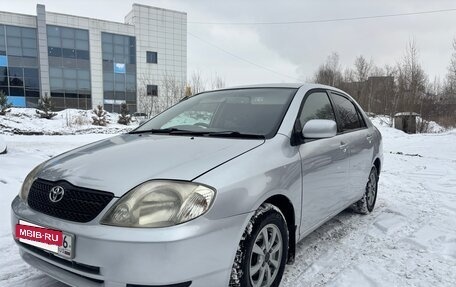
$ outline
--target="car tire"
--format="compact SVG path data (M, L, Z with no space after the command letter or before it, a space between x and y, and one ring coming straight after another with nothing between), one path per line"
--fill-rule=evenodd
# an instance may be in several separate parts
M230 279L230 287L254 287L261 286L278 287L283 275L288 253L288 232L286 220L278 208L271 204L263 204L256 212L248 224L241 239L235 258ZM262 286L262 282L268 284Z
M374 209L376 201L378 188L378 174L376 166L372 167L372 168L368 178L368 181L366 185L365 192L360 200L353 204L352 208L356 213L363 214L369 214Z

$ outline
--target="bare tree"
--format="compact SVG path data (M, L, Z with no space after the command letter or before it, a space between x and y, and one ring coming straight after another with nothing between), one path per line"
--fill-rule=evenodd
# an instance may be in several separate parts
M186 85L185 88L184 96L187 97L193 96L192 95L192 91L190 86L188 85Z
M205 90L206 90L205 83L200 72L198 71L194 71L191 76L188 85L191 88L192 94L197 94Z
M337 87L340 87L343 81L340 63L339 62L339 55L335 52L327 57L326 63L320 66L314 76L314 82L317 83L329 85Z
M224 88L225 86L225 82L223 78L221 77L216 73L211 77L211 83L210 87L212 90Z
M375 66L372 60L368 61L362 55L356 58L353 66L343 69L339 63L339 56L335 53L331 54L315 73L313 78L314 82L335 86L351 94L366 111L392 116L398 112L416 112L422 115L420 130L426 131L426 123L433 120L446 127L456 127L456 38L452 41L453 52L445 79L442 82L438 76L431 83L420 63L418 49L413 39L407 43L404 55L395 65L386 65L382 67Z
M384 104L382 110L381 108L381 112L385 115L390 115L390 125L392 126L393 121L393 117L396 112L395 108L397 105L396 103L398 98L397 95L397 86L395 80L397 77L397 70L395 66L385 65L383 70L384 72L384 76L390 79L388 84L379 92L379 97L383 99Z
M344 71L343 77L343 81L348 83L355 82L355 71L353 69L347 68Z
M435 95L439 95L443 93L442 81L441 80L439 76L435 76L433 81L432 82L428 82L426 89L429 93L431 93Z
M355 60L354 67L355 65L355 71L356 81L361 82L366 81L368 78L373 65L372 59L369 63L362 55L359 55Z
M181 100L184 96L185 92L185 82L165 72L162 76L160 83L157 107L157 113L159 113L175 104Z
M385 66L384 68L376 66L373 64L373 60L372 62L372 66L369 73L369 77L375 76L373 77L379 77L386 76L388 74L386 70L388 66Z
M138 79L139 86L137 90L138 96L138 110L143 113L145 113L149 118L163 111L176 103L185 96L185 82L177 78L172 74L164 72L158 81L151 79L144 75L139 76L139 81ZM151 91L147 90L147 85L156 85L158 89Z
M157 100L157 96L152 95L148 95L147 90L147 86L152 84L152 80L144 74L143 74L138 77L138 82L139 84L137 88L138 100L137 104L138 106L138 111L146 114L149 119L154 113L154 107L156 104Z
M354 78L355 86L354 84L355 91L355 95L354 95L362 106L366 107L368 112L371 112L370 105L371 105L372 83L368 83L369 74L373 65L372 61L368 62L364 56L360 55L355 59L354 66Z
M445 93L452 96L456 97L456 38L454 38L452 43L453 49L452 57L450 61L450 65L448 67L448 71L446 79L445 88Z
M413 111L421 113L422 103L421 99L426 94L426 89L427 77L419 62L418 54L418 50L414 41L408 41L405 54L402 60L398 65L398 86L399 98L398 109L401 109L405 111Z
M225 87L225 80L220 76L217 73L213 74L209 80L203 78L203 77L199 71L194 71L191 76L185 88L185 96L189 96L197 94L207 90L207 88L212 89L210 90L220 89Z
M445 80L443 86L442 91L442 96L440 99L440 103L438 111L436 112L437 116L436 119L442 124L449 127L449 126L456 127L456 36L453 40L452 45L453 50L452 55Z

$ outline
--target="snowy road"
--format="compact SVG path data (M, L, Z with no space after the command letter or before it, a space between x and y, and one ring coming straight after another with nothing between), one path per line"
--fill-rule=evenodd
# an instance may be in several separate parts
M388 128L381 128L384 139L385 162L380 179L379 196L375 211L366 217L345 211L317 230L299 244L295 264L286 267L282 287L312 286L456 286L456 130L442 134L405 135L401 132ZM10 234L9 217L9 204L17 193L24 177L31 168L49 157L83 144L107 137L107 135L81 135L79 136L23 136L5 137L10 145L8 154L0 157L0 258L0 286L66 286L33 269L21 261Z

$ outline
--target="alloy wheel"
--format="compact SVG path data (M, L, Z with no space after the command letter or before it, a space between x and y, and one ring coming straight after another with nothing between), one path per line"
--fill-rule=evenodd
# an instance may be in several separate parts
M253 287L264 287L271 286L275 279L278 273L282 259L283 242L281 233L278 227L273 224L268 224L262 228L255 239L250 259L250 282Z
M371 172L370 177L369 175L369 180L367 184L366 196L367 198L367 205L368 207L372 207L375 202L377 189L377 180L376 176L374 172Z

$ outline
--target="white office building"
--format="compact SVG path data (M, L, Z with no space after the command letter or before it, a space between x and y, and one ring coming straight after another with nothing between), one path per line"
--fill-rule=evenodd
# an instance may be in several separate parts
M159 101L165 78L181 84L186 82L187 60L187 40L186 36L187 22L186 13L137 4L133 4L132 10L125 16L125 23L114 22L45 11L45 5L37 5L37 15L26 15L0 11L0 90L6 94L13 105L19 107L36 107L40 97L49 96L57 109L71 108L90 109L100 104L108 111L119 111L121 103L126 103L132 113L142 108L139 103L143 98Z

